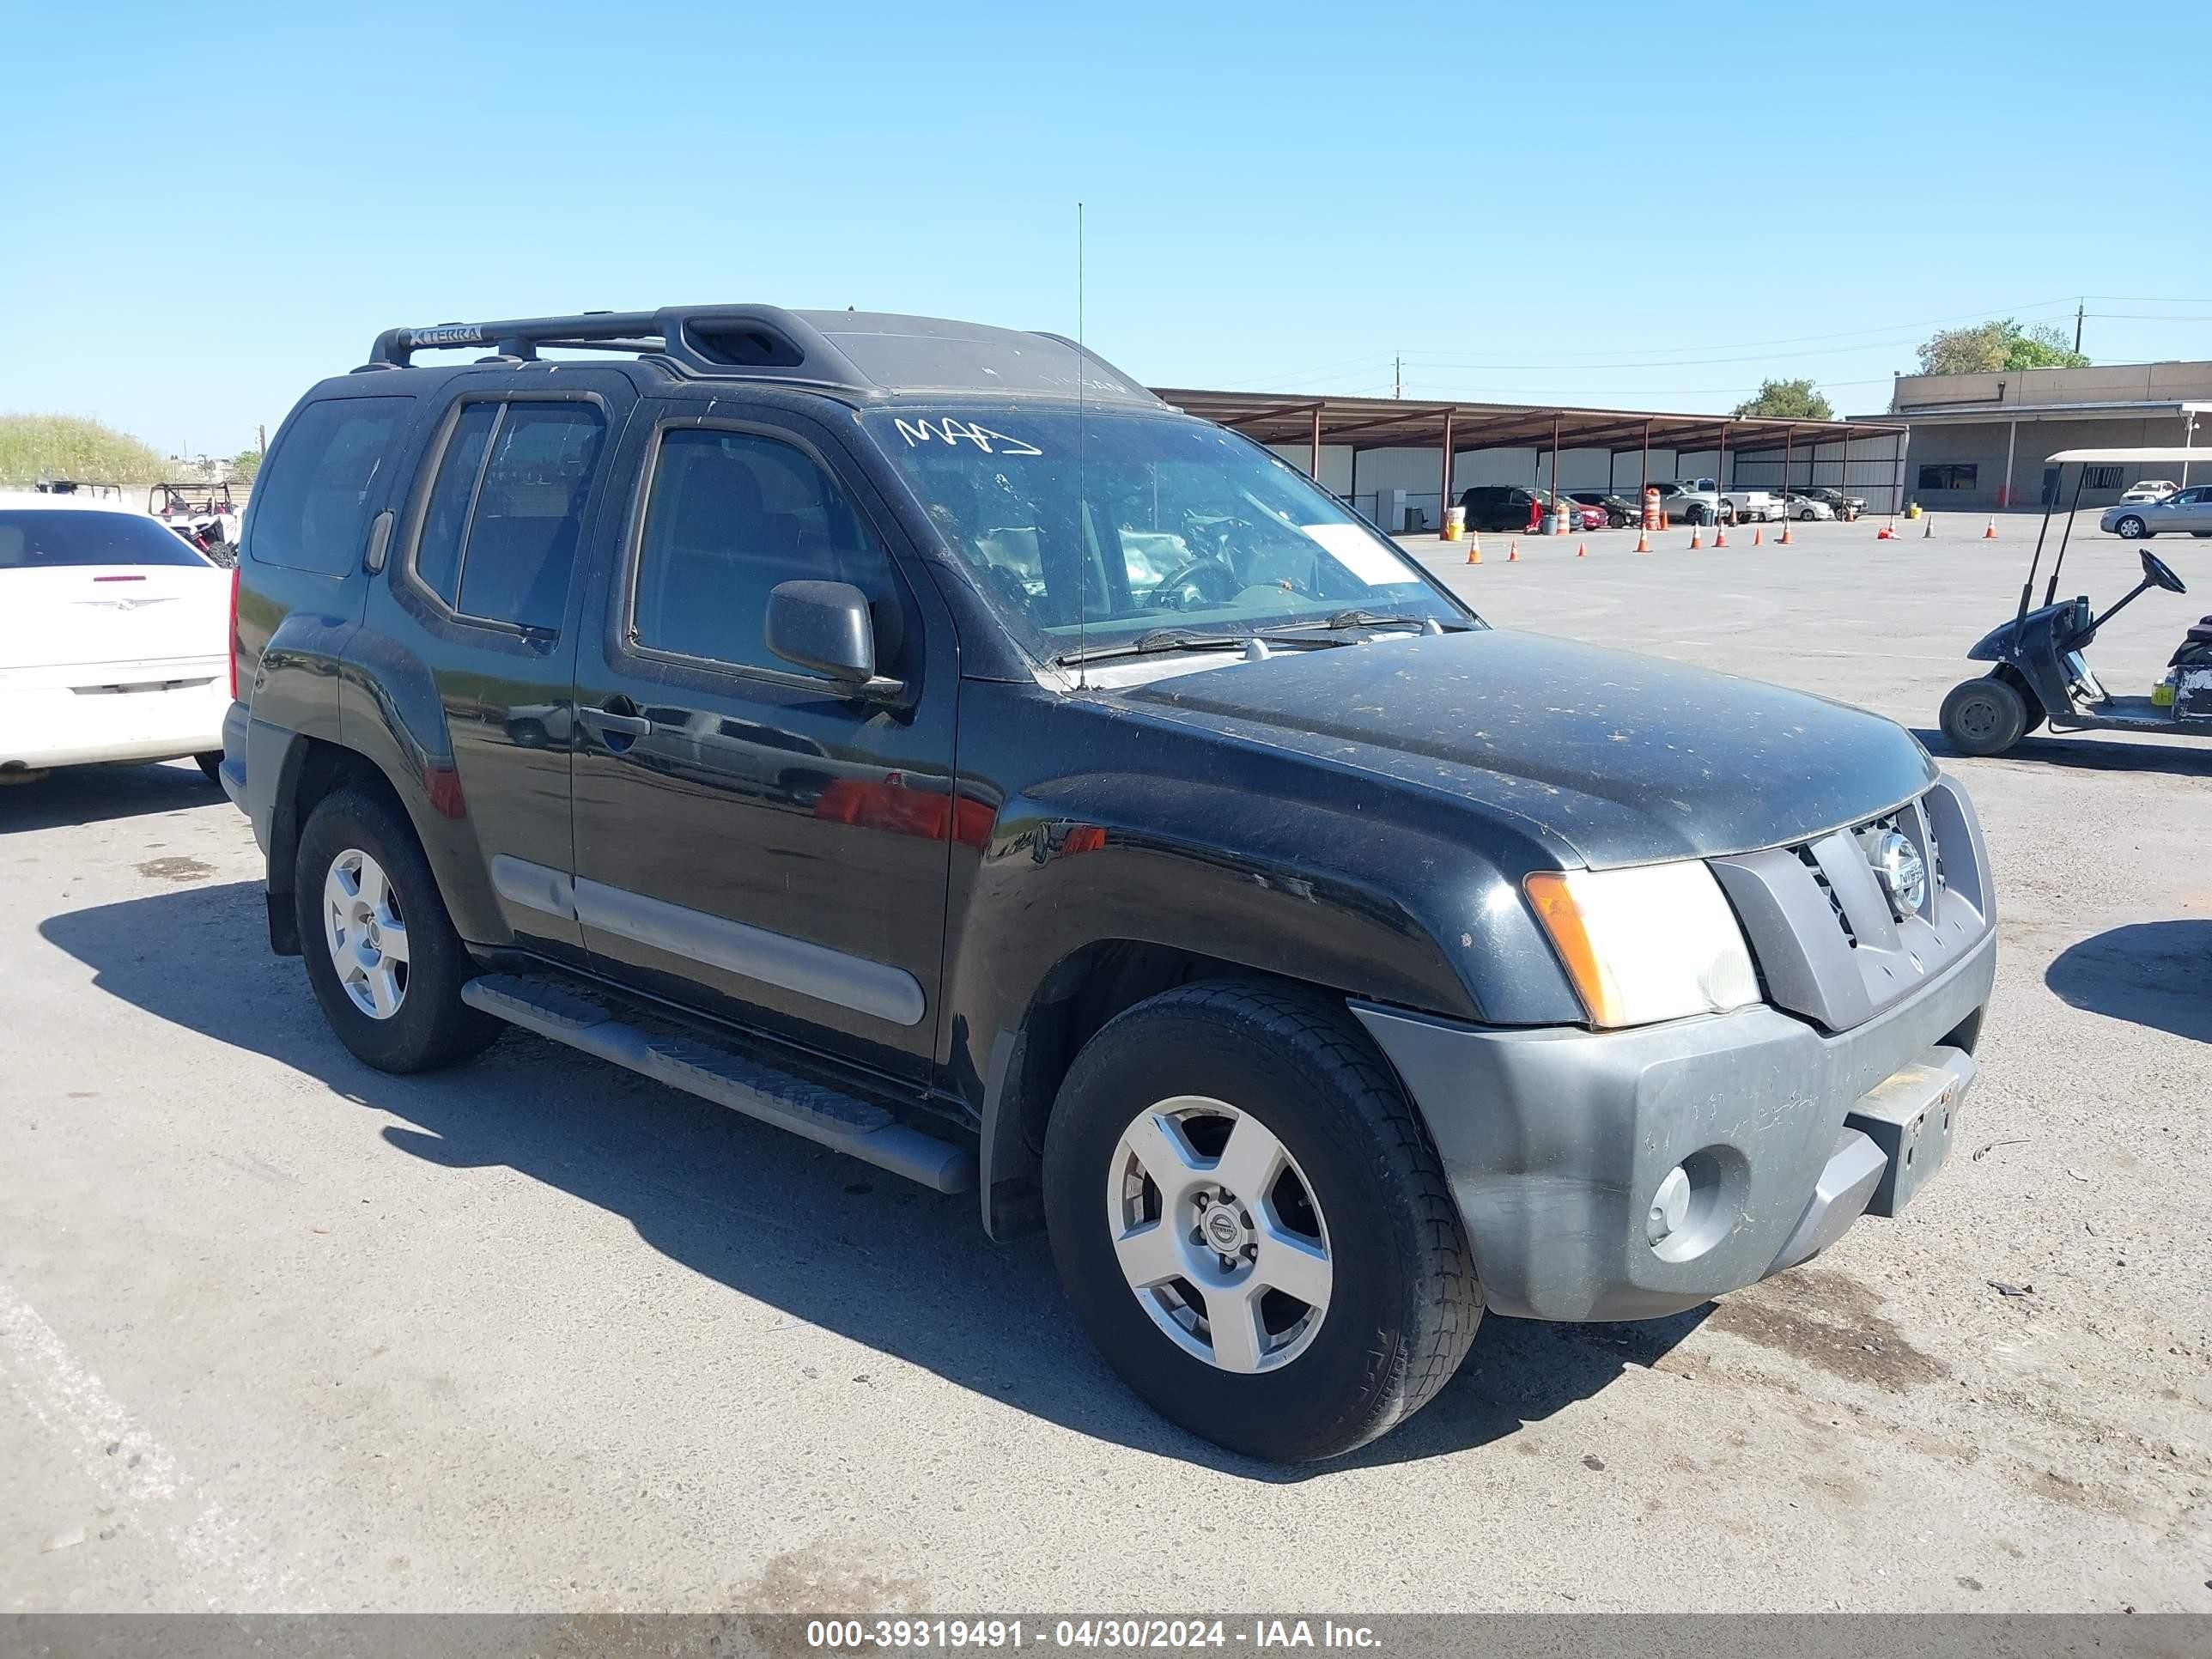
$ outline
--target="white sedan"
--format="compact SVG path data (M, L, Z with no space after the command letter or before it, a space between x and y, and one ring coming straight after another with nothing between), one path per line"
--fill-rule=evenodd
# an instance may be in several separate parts
M1803 521L1823 521L1834 520L1835 509L1827 502L1816 498L1790 492L1784 496L1785 516Z
M0 491L0 783L23 781L50 768L100 762L147 762L191 756L214 780L221 758L222 722L229 704L231 577L151 515L114 503L27 492Z

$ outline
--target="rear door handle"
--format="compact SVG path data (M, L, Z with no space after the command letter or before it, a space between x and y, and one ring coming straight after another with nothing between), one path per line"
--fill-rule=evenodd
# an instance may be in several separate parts
M635 738L648 734L653 729L653 722L647 717L602 708L586 708L579 710L578 718L587 727L603 735L612 733Z

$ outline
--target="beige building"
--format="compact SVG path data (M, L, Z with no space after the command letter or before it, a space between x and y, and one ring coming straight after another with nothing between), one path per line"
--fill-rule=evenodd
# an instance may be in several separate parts
M1909 434L1902 472L1905 496L1932 511L2039 510L2058 487L2057 469L2046 465L2048 455L2069 448L2205 447L2206 460L2193 482L2212 483L2212 362L2167 362L1962 374L1899 376L1887 414L1865 417L1904 425ZM2140 476L2182 477L2171 465L2143 470L2125 465L2089 469L2079 499L2082 507L2109 505Z

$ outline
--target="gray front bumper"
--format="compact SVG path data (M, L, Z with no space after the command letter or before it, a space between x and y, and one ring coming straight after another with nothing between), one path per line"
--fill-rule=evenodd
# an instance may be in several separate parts
M1650 1318L1677 1311L1791 1266L1832 1242L1864 1210L1893 1212L1943 1158L1954 1113L1973 1075L1971 1060L1943 1041L1969 1025L1990 996L1996 950L1993 929L1941 976L1868 1023L1835 1036L1765 1005L1638 1030L1595 1033L1575 1028L1483 1030L1354 1002L1352 1008L1393 1063L1428 1125L1469 1234L1490 1309L1508 1316L1569 1321ZM1698 1196L1688 1220L1655 1247L1648 1218L1663 1183L1678 1165L1689 1169Z

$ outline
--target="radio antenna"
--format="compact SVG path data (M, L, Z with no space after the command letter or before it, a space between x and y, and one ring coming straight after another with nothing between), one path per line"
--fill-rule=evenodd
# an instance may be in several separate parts
M1077 204L1078 231L1076 356L1078 501L1075 530L1078 624L1079 690L1087 690L1087 667L1082 659L1087 631L1086 596L1090 563L1085 462L1085 267L1084 204L1079 199Z

